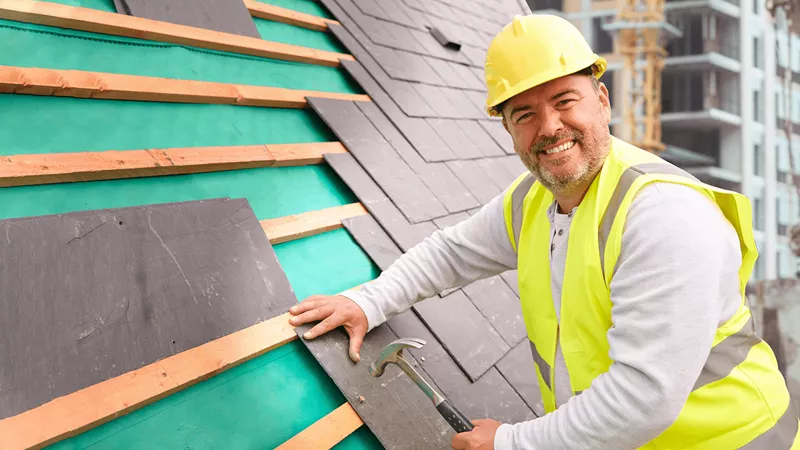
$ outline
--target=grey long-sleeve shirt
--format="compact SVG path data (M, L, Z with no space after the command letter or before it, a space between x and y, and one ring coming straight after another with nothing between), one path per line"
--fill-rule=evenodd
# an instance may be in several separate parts
M741 300L738 278L741 256L736 232L712 201L690 188L665 182L646 186L634 199L623 231L622 248L611 291L613 325L607 334L613 363L608 372L601 375L579 396L570 398L568 374L559 348L554 366L558 409L540 418L515 424L502 424L495 438L495 449L635 449L657 436L676 419L708 356L716 328L733 316ZM472 217L452 227L438 231L407 252L375 280L359 290L344 293L364 310L371 329L414 304L447 288L459 286L517 268L516 256L508 239L503 216L502 196L498 196ZM550 217L554 248L550 260L554 301L558 312L570 217L551 210ZM566 231L559 237L557 229Z

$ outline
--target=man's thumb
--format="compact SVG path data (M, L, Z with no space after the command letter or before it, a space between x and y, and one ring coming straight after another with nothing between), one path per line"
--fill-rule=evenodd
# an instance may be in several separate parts
M350 333L350 339L349 356L352 361L357 363L360 362L360 354L359 354L362 343L363 342L364 334L358 331L354 330Z

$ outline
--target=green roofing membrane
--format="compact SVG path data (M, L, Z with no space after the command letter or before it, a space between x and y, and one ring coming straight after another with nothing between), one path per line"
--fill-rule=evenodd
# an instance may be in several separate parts
M335 19L332 15L322 4L315 0L256 0L261 2L308 14L331 19Z
M332 34L278 22L258 18L254 18L255 25L261 36L265 40L290 44L332 52L345 53L349 53Z
M0 111L7 111L0 123L0 155L55 153L160 148L326 142L336 141L335 137L312 110L216 105L104 100L26 95L0 94Z
M109 12L116 12L116 8L114 4L113 0L46 0L49 2L62 4L70 6L81 7L95 9L104 11Z
M359 86L340 68L255 57L178 45L17 22L0 19L0 65L90 71L265 86L343 93L363 93ZM295 44L300 45L306 40L315 45L334 45L336 41L322 33L309 30L299 29L287 34L296 37ZM306 35L305 31L318 34Z
M273 448L346 402L343 396L301 342L295 341L132 413L51 447L62 449L164 449ZM84 99L0 94L0 111L7 111L0 123L0 155L182 147L325 142L337 140L312 110ZM340 69L259 58L169 44L0 20L0 65L71 69L338 92L363 93ZM358 200L327 165L297 167L248 169L210 173L4 188L0 188L0 219L223 197L246 198L260 220L352 203ZM299 299L318 293L334 294L377 277L380 272L344 229L274 246L276 254ZM336 449L361 450L382 448L367 427L362 427L339 444ZM112 0L57 0L65 4L114 11ZM311 46L336 44L294 29L291 37Z

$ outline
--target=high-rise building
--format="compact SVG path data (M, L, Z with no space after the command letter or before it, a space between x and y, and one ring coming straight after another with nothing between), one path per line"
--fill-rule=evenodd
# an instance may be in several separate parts
M796 34L791 36L791 58L787 51L786 19L781 10L774 21L761 0L665 0L666 20L681 31L681 35L666 43L667 56L662 75L662 138L666 148L662 156L711 184L744 193L752 200L755 234L760 255L752 279L796 278L799 263L789 248L788 229L800 220L800 205L791 177L789 150L791 146L796 172L800 172L800 39ZM609 70L603 79L611 94L613 114L612 131L619 135L621 131L623 60L613 33L606 30L616 19L617 3L613 0L529 0L528 4L534 12L549 12L561 14L579 28L595 50L609 61ZM782 78L785 70L792 70L791 99L785 91ZM784 131L785 120L790 120L793 130L790 144ZM790 102L792 112L786 117L785 102Z

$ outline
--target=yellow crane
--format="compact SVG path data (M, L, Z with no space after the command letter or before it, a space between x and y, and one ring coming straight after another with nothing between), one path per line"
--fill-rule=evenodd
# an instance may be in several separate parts
M664 0L617 0L617 15L614 22L603 26L608 32L616 32L617 52L623 56L624 66L621 79L624 100L622 105L623 133L624 138L633 144L652 152L662 152L665 147L662 141L661 122L661 76L666 55L664 47L666 40L681 35L680 30L668 23L665 18L664 7Z

